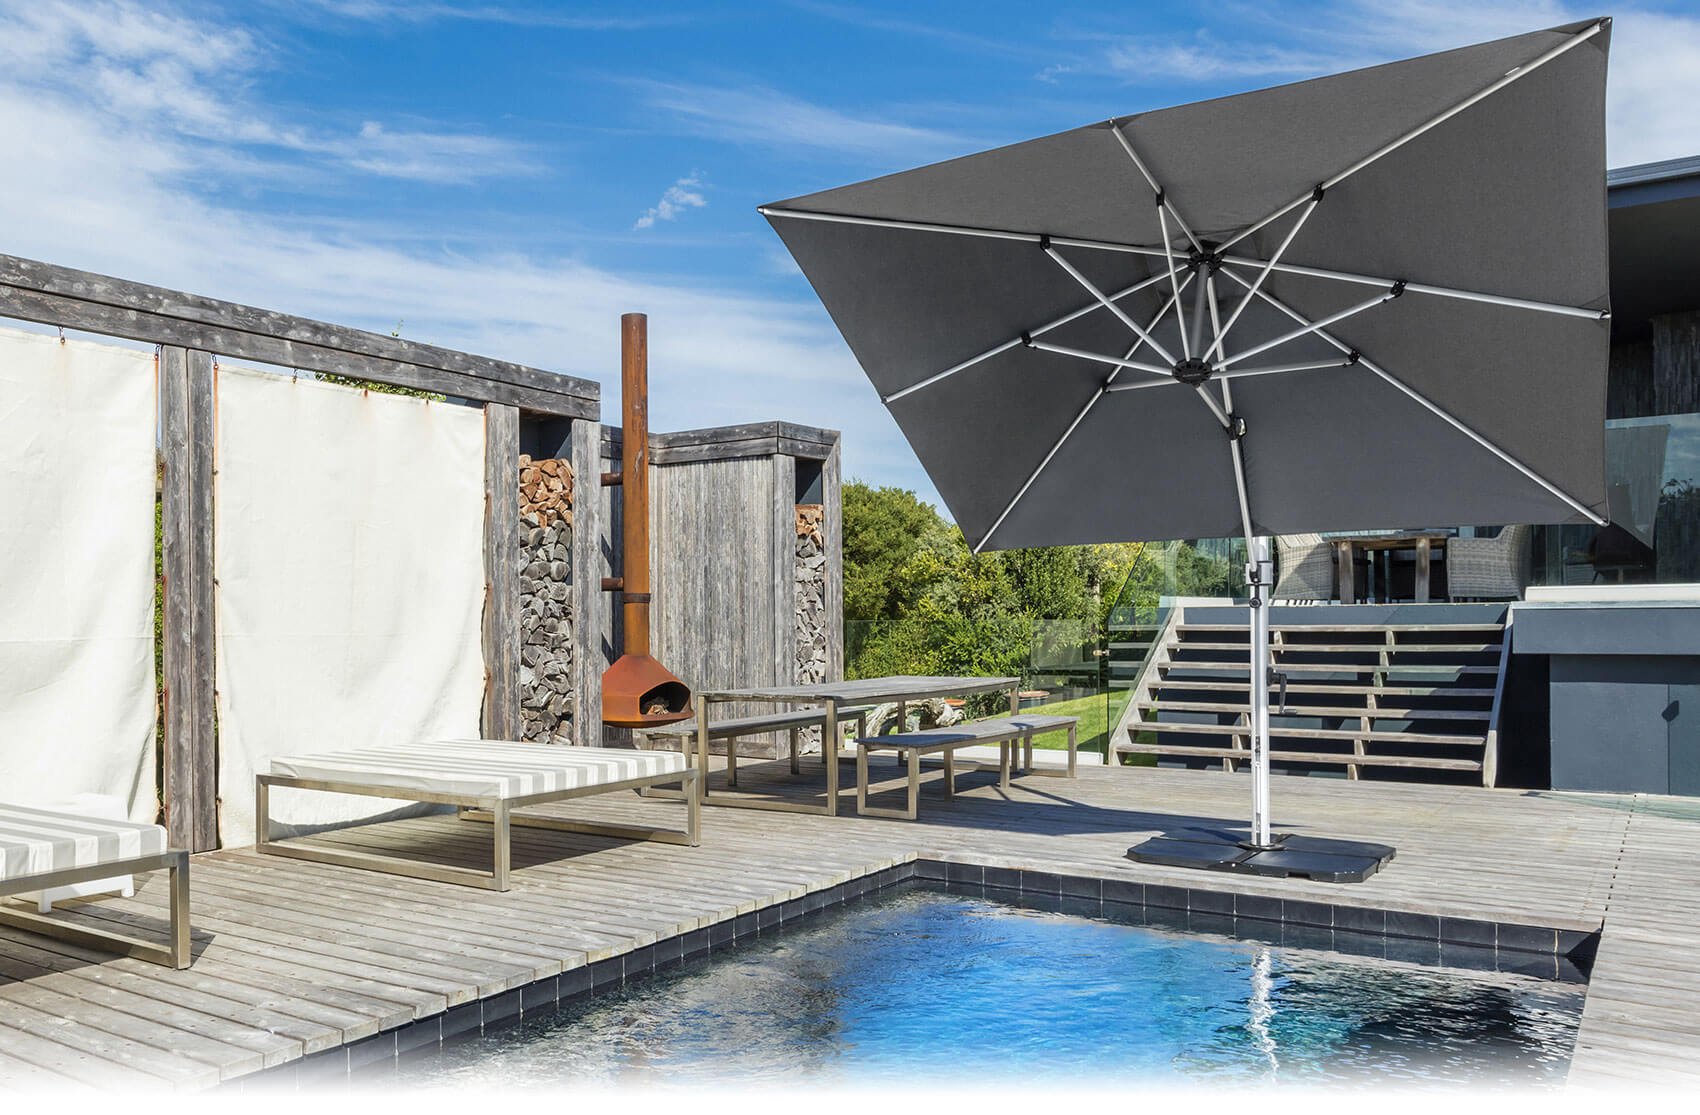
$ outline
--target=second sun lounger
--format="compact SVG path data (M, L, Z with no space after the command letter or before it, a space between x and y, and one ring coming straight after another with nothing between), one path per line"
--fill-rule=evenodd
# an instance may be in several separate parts
M182 969L190 964L188 853L167 848L167 831L160 826L0 803L0 923L49 937ZM156 870L170 871L169 938L164 946L92 927L86 922L72 923L62 916L51 917L4 902L4 897L120 875Z
M549 745L489 740L451 740L412 745L273 759L271 773L256 776L256 849L261 852L501 891L510 889L510 826L524 826L695 846L699 842L700 804L696 786L699 774L682 753ZM460 806L462 819L493 822L493 869L490 873L375 853L270 839L269 790L275 786ZM687 813L687 828L682 831L513 814L516 809L581 797L671 783L682 786Z

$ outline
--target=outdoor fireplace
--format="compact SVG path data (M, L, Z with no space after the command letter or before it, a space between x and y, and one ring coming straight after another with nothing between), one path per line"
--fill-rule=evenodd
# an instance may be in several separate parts
M622 576L605 580L604 588L621 592L625 653L604 672L602 722L609 727L641 729L684 720L692 715L692 690L649 654L649 615L651 596L649 541L649 446L647 412L647 317L640 313L622 315L622 471L604 476L604 483L620 485L622 492Z

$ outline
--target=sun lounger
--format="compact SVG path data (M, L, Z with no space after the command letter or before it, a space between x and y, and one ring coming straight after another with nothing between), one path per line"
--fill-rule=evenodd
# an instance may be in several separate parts
M695 787L700 773L678 752L561 746L490 740L450 740L411 745L272 759L271 773L256 776L256 847L260 852L503 891L510 887L510 826L534 827L695 846L699 841L700 801ZM494 825L493 869L490 873L381 854L271 839L268 793L272 786L454 805L463 819L489 821ZM681 785L688 815L685 832L514 814L514 810L568 799L672 783Z
M0 803L0 923L57 939L148 960L175 968L186 968L190 962L187 852L168 850L166 830L157 825ZM49 917L5 901L8 896L53 889L121 875L158 870L170 871L170 942L162 946L117 933L90 928L86 922L74 924L64 917Z

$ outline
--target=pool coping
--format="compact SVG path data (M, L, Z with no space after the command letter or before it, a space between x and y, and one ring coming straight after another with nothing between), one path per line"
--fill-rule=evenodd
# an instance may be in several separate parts
M332 1083L473 1034L501 1028L687 964L800 919L908 883L940 884L950 893L971 894L1075 915L1131 918L1136 910L1154 928L1231 936L1294 948L1318 949L1412 963L1512 973L1576 984L1560 967L1568 964L1585 982L1603 930L1579 931L1266 896L931 858L917 854L890 866L868 870L845 881L594 961L337 1046L231 1080L221 1087L287 1088Z

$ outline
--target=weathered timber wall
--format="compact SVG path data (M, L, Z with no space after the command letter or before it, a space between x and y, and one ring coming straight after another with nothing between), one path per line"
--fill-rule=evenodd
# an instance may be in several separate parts
M824 463L837 454L837 432L779 423L651 435L651 653L692 688L788 684L804 678L799 669L799 644L822 645L817 680L837 679L842 673L842 626L829 615L834 601L841 601L841 563L826 554L839 540L837 471ZM820 473L818 603L810 606L810 629L800 631L798 593L798 466ZM600 493L602 563L595 577L620 574L620 487L610 485ZM608 592L599 611L603 668L623 651L617 592ZM620 430L603 427L601 470L616 473L621 467ZM735 705L716 707L719 718L771 710L771 706ZM633 741L628 730L603 728L602 738L611 745ZM784 743L777 738L765 741L770 749ZM762 740L748 749L759 753Z

